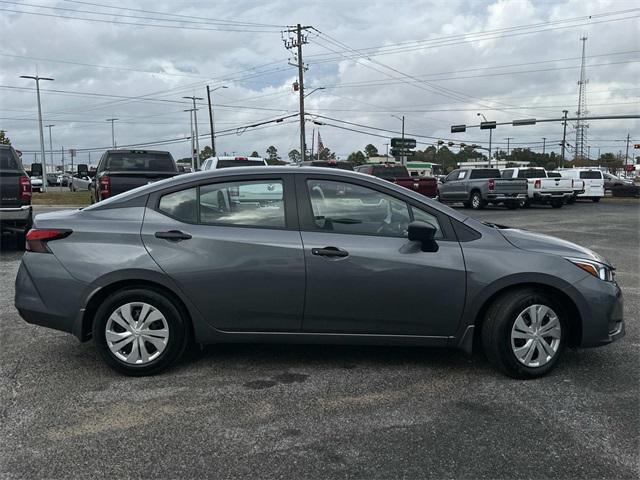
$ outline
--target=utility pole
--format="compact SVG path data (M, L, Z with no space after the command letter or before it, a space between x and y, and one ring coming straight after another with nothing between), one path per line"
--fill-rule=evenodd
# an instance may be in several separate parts
M61 159L62 169L63 175L65 172L65 163L64 152L64 148L65 147L61 146Z
M211 144L212 152L212 156L216 156L215 137L214 122L214 118L212 105L211 98L211 93L221 88L225 89L229 87L225 86L220 86L215 88L211 90L210 89L209 85L206 86L207 93L210 127Z
M289 28L285 33L295 33L295 37L290 37L287 39L283 39L285 46L288 50L296 49L294 56L296 63L289 63L298 67L299 112L300 122L300 158L303 163L306 159L306 140L305 129L304 92L304 72L306 69L303 60L302 46L308 43L308 37L301 32L310 28L309 26L302 26L298 23L295 28Z
M313 128L312 131L312 142L311 155L311 160L315 159L314 158L315 146L315 128Z
M510 154L510 140L515 138L513 137L508 137L504 138L507 140L507 158Z
M568 110L563 110L563 116L564 120L563 125L563 138L561 148L561 166L564 167L565 158L566 138L567 120Z
M626 141L626 149L624 167L625 165L624 171L625 169L625 177L627 177L627 167L629 155L628 152L629 152L630 134L628 133Z
M546 147L546 137L542 137L543 141L543 145L542 154L545 155Z
M195 157L196 163L196 169L200 169L200 154L198 134L198 128L197 115L196 100L204 100L200 97L190 96L184 96L183 98L187 99L191 99L193 102L193 122L195 129L195 145L196 153Z
M42 120L41 106L41 102L39 84L40 80L50 81L54 81L53 78L34 76L30 76L24 75L19 78L31 79L36 82L37 99L38 109L38 121L40 142L41 152L43 171L44 172L42 190L43 188L43 192L47 192L46 171L46 162L45 155L44 138Z
M116 118L110 118L105 120L108 122L111 122L112 143L112 147L115 149L116 148L115 137L114 122L120 119Z
M587 156L587 160L590 160L590 151L591 147L589 146L587 146L587 150L588 152Z
M403 114L402 119L402 133L401 135L403 147L403 151L404 151L405 127L405 117ZM402 165L406 165L406 158L403 154L403 156L401 156L401 163Z

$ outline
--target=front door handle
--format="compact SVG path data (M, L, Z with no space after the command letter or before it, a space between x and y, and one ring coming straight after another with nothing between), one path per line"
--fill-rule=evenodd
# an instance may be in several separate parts
M178 230L171 230L169 231L160 231L155 233L155 237L161 239L165 239L171 241L178 242L184 240L192 239L192 235Z
M346 251L335 247L328 246L330 247L318 248L312 248L311 252L313 255L329 257L346 257L350 254Z

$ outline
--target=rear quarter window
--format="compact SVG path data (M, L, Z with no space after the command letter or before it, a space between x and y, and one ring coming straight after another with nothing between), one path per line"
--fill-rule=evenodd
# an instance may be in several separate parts
M496 179L501 177L498 169L475 169L470 172L469 179Z

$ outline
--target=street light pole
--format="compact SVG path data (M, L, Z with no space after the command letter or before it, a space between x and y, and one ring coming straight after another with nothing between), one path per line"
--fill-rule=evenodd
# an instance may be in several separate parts
M396 115L390 115L393 117L399 120L401 120L402 124L401 136L402 140L402 145L401 150L404 151L405 149L404 145L405 131L405 116L400 117ZM404 154L400 156L401 164L405 165L406 162Z
M210 90L210 88L207 84L206 88L207 92L208 105L209 113L210 129L212 156L216 156L215 138L214 121L214 117L212 104L211 99L211 93L221 88L225 89L229 87L225 86L220 86Z
M106 121L111 122L112 143L112 147L115 148L116 148L115 137L114 122L120 119L116 118L108 118L110 119L106 119Z
M30 76L24 75L19 78L31 79L36 82L37 99L38 109L38 121L41 152L43 171L43 183L42 188L45 193L47 191L46 172L46 162L45 155L44 138L42 120L41 106L41 102L39 84L40 80L50 81L54 81L53 78L34 76Z
M195 157L196 161L196 169L200 169L200 156L198 127L197 116L196 100L204 100L200 97L190 96L184 96L183 98L187 99L191 99L193 102L193 122L195 129L195 145L196 153Z
M509 157L510 153L510 140L514 138L515 137L508 137L504 138L507 140L507 157Z
M546 137L542 137L543 141L543 145L542 154L545 155L546 147Z

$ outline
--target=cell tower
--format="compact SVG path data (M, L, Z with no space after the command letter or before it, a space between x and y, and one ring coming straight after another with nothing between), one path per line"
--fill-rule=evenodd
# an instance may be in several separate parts
M580 74L580 80L578 81L579 89L578 108L576 113L577 121L575 125L576 134L575 151L575 159L584 159L587 148L587 135L588 123L581 117L585 117L588 113L586 105L586 86L589 80L586 78L585 55L587 35L580 38L582 42L582 56Z

